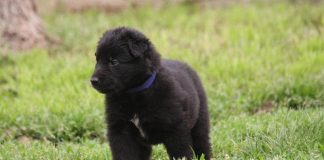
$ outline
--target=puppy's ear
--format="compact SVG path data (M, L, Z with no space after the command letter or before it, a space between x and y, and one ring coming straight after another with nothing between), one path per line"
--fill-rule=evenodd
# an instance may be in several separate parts
M130 40L129 39L128 44L130 51L131 55L135 57L140 57L142 54L142 56L146 54L145 53L148 49L148 43L144 41L137 42Z

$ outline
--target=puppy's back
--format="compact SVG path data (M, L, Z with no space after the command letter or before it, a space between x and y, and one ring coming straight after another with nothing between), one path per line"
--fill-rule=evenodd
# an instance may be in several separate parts
M163 59L161 65L162 63L162 67L168 71L171 75L170 76L174 78L177 81L182 82L187 81L191 81L193 86L200 87L201 85L200 79L198 75L190 66L185 63L179 61L173 60L169 60ZM198 84L199 82L199 86L197 86Z

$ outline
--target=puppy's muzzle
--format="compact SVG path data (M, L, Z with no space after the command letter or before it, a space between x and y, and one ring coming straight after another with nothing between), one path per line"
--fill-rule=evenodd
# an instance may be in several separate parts
M99 85L100 83L100 81L98 77L92 77L90 80L90 81L93 87L94 86L95 87Z

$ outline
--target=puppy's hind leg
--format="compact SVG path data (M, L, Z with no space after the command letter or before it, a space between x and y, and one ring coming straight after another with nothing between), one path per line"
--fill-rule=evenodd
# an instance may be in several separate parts
M211 145L209 139L209 132L210 128L209 123L209 116L207 108L207 105L205 100L204 99L201 103L201 105L199 117L194 127L191 131L191 133L193 144L193 148L195 152L196 157L198 157L198 160L202 155L203 153L205 160L210 160L211 156Z

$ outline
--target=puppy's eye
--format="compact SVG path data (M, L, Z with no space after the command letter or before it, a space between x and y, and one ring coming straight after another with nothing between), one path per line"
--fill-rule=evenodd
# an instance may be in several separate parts
M112 66L118 65L119 63L117 59L110 57L109 62Z

